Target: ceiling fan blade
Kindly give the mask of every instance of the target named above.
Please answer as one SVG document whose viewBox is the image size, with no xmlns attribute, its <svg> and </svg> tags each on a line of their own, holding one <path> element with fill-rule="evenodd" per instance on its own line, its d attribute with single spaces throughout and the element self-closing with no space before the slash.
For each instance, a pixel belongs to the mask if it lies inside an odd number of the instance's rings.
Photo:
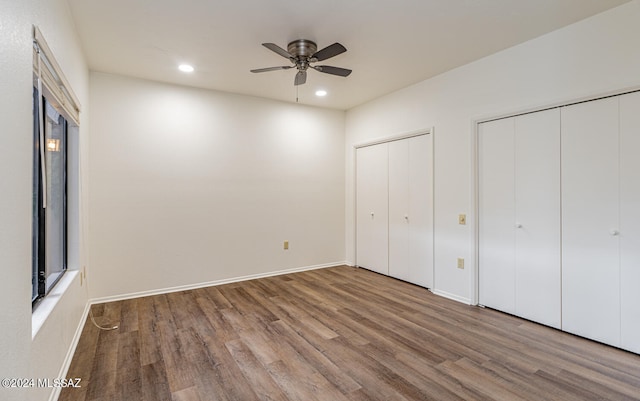
<svg viewBox="0 0 640 401">
<path fill-rule="evenodd" d="M 250 70 L 250 72 L 254 73 L 258 73 L 272 71 L 280 70 L 284 70 L 289 69 L 294 67 L 292 66 L 279 66 L 275 67 L 269 67 L 265 68 L 255 69 Z"/>
<path fill-rule="evenodd" d="M 313 66 L 314 69 L 320 72 L 345 77 L 349 76 L 353 70 L 338 67 L 328 66 L 322 65 L 324 66 Z"/>
<path fill-rule="evenodd" d="M 322 61 L 338 55 L 347 51 L 345 47 L 339 43 L 334 43 L 317 52 L 311 56 L 312 59 L 316 59 L 318 61 Z"/>
<path fill-rule="evenodd" d="M 299 71 L 296 75 L 295 77 L 294 84 L 296 86 L 304 84 L 306 81 L 307 74 L 306 71 Z"/>
<path fill-rule="evenodd" d="M 263 43 L 262 45 L 285 58 L 290 59 L 292 58 L 291 54 L 290 54 L 284 49 L 277 45 L 273 43 Z"/>
</svg>

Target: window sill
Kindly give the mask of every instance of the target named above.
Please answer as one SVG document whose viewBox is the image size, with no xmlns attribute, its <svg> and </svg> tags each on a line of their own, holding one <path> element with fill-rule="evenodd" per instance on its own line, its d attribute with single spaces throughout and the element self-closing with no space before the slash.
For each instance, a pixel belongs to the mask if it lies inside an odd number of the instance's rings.
<svg viewBox="0 0 640 401">
<path fill-rule="evenodd" d="M 76 269 L 73 271 L 67 271 L 54 287 L 49 294 L 44 297 L 35 308 L 32 313 L 32 340 L 34 339 L 54 309 L 58 302 L 73 282 L 79 273 Z"/>
</svg>

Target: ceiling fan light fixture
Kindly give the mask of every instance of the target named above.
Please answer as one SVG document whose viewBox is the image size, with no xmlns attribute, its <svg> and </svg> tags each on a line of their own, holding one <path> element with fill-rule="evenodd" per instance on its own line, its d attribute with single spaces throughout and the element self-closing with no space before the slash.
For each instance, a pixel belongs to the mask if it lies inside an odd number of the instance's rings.
<svg viewBox="0 0 640 401">
<path fill-rule="evenodd" d="M 178 67 L 179 70 L 186 73 L 190 73 L 194 71 L 194 67 L 188 64 L 180 64 Z"/>
</svg>

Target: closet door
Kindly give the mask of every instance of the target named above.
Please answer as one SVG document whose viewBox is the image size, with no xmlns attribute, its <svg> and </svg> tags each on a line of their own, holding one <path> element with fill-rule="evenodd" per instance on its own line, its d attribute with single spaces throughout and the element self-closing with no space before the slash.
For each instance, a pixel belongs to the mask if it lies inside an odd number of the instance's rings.
<svg viewBox="0 0 640 401">
<path fill-rule="evenodd" d="M 561 237 L 560 164 L 560 110 L 556 109 L 527 114 L 515 118 L 515 283 L 515 306 L 517 315 L 556 328 L 560 328 L 561 322 Z"/>
<path fill-rule="evenodd" d="M 620 344 L 620 307 L 619 208 L 619 177 L 618 98 L 609 98 L 570 106 L 562 108 L 562 237 L 563 248 L 562 263 L 562 328 L 569 332 L 617 346 Z"/>
<path fill-rule="evenodd" d="M 389 275 L 406 281 L 410 280 L 410 263 L 409 259 L 410 241 L 410 225 L 414 223 L 410 221 L 409 210 L 410 188 L 409 143 L 408 139 L 394 141 L 389 143 L 389 249 Z"/>
<path fill-rule="evenodd" d="M 481 124 L 479 128 L 479 298 L 480 304 L 510 313 L 515 313 L 515 232 L 514 228 L 515 218 L 515 168 L 514 117 Z"/>
<path fill-rule="evenodd" d="M 634 93 L 620 96 L 620 213 L 622 217 L 620 223 L 620 242 L 621 258 L 620 263 L 621 275 L 620 280 L 621 288 L 620 292 L 621 306 L 621 347 L 640 354 L 640 186 L 640 159 L 638 155 L 640 148 L 640 93 Z"/>
<path fill-rule="evenodd" d="M 433 192 L 432 134 L 415 137 L 408 139 L 409 145 L 409 170 L 408 174 L 409 180 L 409 200 L 408 211 L 409 233 L 409 275 L 407 281 L 429 288 L 433 288 Z"/>
<path fill-rule="evenodd" d="M 426 287 L 433 287 L 433 243 L 432 190 L 431 135 L 421 135 L 389 143 L 389 275 L 406 281 Z"/>
<path fill-rule="evenodd" d="M 480 254 L 479 267 L 480 287 L 479 292 L 481 304 L 548 325 L 559 328 L 561 315 L 560 168 L 560 116 L 558 108 L 485 123 L 480 126 L 479 139 L 479 177 L 480 193 L 479 206 Z"/>
<path fill-rule="evenodd" d="M 388 144 L 380 144 L 356 149 L 356 265 L 384 274 L 389 274 L 388 265 Z"/>
</svg>

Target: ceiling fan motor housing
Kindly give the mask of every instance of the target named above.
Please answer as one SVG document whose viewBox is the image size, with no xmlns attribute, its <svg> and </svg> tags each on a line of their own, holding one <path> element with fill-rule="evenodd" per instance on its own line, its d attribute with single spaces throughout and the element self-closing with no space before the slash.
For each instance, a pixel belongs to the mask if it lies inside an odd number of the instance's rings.
<svg viewBox="0 0 640 401">
<path fill-rule="evenodd" d="M 315 42 L 308 40 L 304 39 L 300 39 L 289 43 L 287 49 L 288 53 L 297 58 L 308 58 L 315 54 L 317 50 L 317 46 Z"/>
</svg>

